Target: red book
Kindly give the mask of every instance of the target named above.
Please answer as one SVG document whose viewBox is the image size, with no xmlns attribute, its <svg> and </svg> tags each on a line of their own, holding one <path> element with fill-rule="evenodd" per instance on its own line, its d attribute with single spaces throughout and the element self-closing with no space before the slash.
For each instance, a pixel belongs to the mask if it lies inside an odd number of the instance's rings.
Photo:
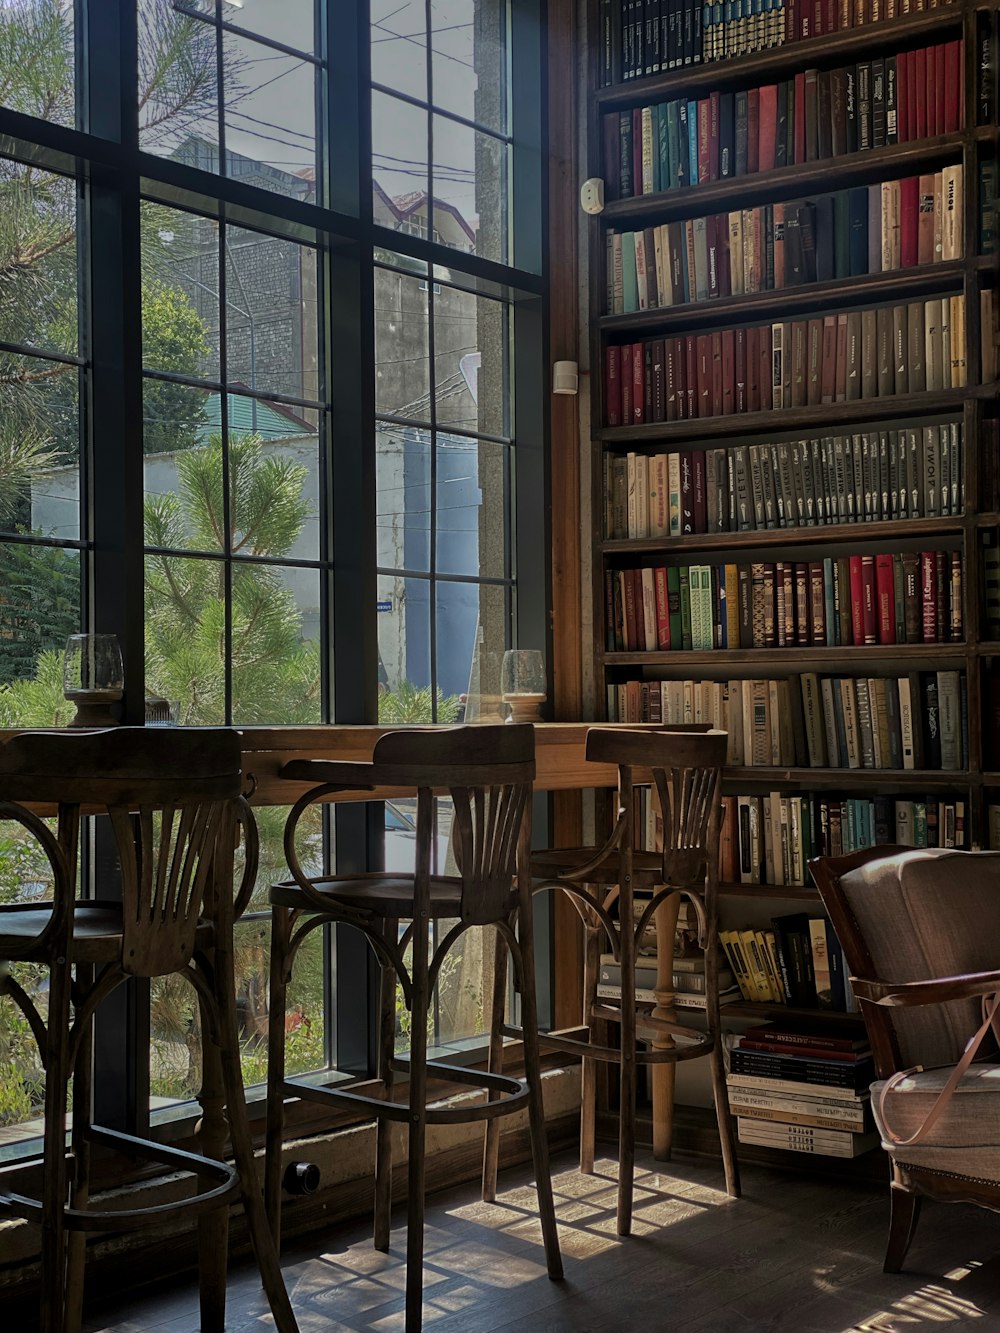
<svg viewBox="0 0 1000 1333">
<path fill-rule="evenodd" d="M 780 1044 L 785 1049 L 802 1045 L 822 1047 L 828 1051 L 868 1051 L 869 1041 L 863 1034 L 844 1035 L 840 1033 L 833 1035 L 824 1034 L 820 1035 L 807 1029 L 802 1031 L 790 1026 L 779 1027 L 758 1025 L 747 1029 L 744 1036 L 752 1040 L 763 1040 Z"/>
<path fill-rule="evenodd" d="M 796 9 L 796 0 L 787 0 L 784 9 L 784 44 L 789 44 L 798 39 L 798 21 Z"/>
<path fill-rule="evenodd" d="M 897 102 L 897 141 L 901 144 L 907 142 L 912 136 L 911 132 L 908 105 L 908 91 L 911 65 L 908 52 L 899 52 L 896 59 L 897 86 L 896 90 Z"/>
<path fill-rule="evenodd" d="M 679 453 L 681 507 L 681 528 L 682 534 L 694 533 L 693 489 L 693 475 L 692 452 L 684 450 Z"/>
<path fill-rule="evenodd" d="M 637 617 L 636 594 L 634 571 L 630 569 L 626 569 L 621 572 L 623 594 L 625 651 L 630 652 L 638 651 L 638 625 L 641 621 L 641 614 Z M 640 608 L 641 606 L 641 583 L 640 585 Z"/>
<path fill-rule="evenodd" d="M 748 410 L 747 381 L 747 331 L 741 327 L 735 330 L 734 341 L 735 345 L 734 364 L 735 385 L 734 400 L 734 410 L 738 413 L 743 413 Z"/>
<path fill-rule="evenodd" d="M 759 89 L 753 88 L 747 92 L 747 173 L 751 174 L 759 171 Z"/>
<path fill-rule="evenodd" d="M 710 120 L 711 110 L 709 97 L 697 101 L 697 183 L 702 183 L 712 179 L 710 175 Z"/>
<path fill-rule="evenodd" d="M 665 420 L 672 421 L 679 419 L 683 406 L 683 394 L 681 373 L 682 367 L 682 359 L 679 340 L 675 338 L 667 338 L 665 342 L 666 374 L 666 387 Z"/>
<path fill-rule="evenodd" d="M 693 509 L 694 533 L 706 533 L 708 524 L 707 515 L 706 468 L 705 453 L 701 450 L 696 450 L 691 453 L 692 467 Z"/>
<path fill-rule="evenodd" d="M 664 422 L 666 418 L 666 364 L 665 341 L 662 337 L 652 340 L 651 357 L 652 381 L 652 422 Z"/>
<path fill-rule="evenodd" d="M 944 105 L 944 120 L 943 133 L 955 133 L 961 128 L 962 122 L 960 93 L 962 80 L 961 61 L 962 44 L 960 38 L 945 44 Z"/>
<path fill-rule="evenodd" d="M 903 268 L 917 265 L 919 248 L 918 244 L 919 232 L 919 177 L 908 177 L 900 180 L 900 263 Z"/>
<path fill-rule="evenodd" d="M 848 343 L 847 313 L 840 313 L 836 318 L 836 364 L 834 386 L 834 398 L 836 402 L 846 401 L 847 392 L 847 365 Z"/>
<path fill-rule="evenodd" d="M 746 348 L 747 412 L 754 412 L 759 411 L 761 406 L 761 399 L 759 377 L 760 370 L 759 357 L 759 338 L 760 330 L 758 326 L 752 326 L 746 330 Z"/>
<path fill-rule="evenodd" d="M 728 214 L 718 214 L 715 219 L 716 236 L 719 268 L 719 287 L 721 297 L 727 297 L 732 295 L 732 285 L 731 281 L 732 269 L 729 242 Z"/>
<path fill-rule="evenodd" d="M 928 136 L 928 118 L 927 114 L 928 94 L 933 98 L 933 90 L 928 88 L 927 71 L 927 49 L 921 48 L 914 53 L 914 105 L 915 111 L 914 136 L 918 141 Z"/>
<path fill-rule="evenodd" d="M 805 72 L 801 71 L 794 76 L 794 163 L 799 164 L 806 161 L 805 135 Z"/>
<path fill-rule="evenodd" d="M 934 134 L 939 135 L 945 133 L 946 105 L 946 51 L 945 46 L 942 42 L 933 48 L 933 89 L 934 111 Z M 928 60 L 928 77 L 931 78 L 931 66 Z"/>
<path fill-rule="evenodd" d="M 864 644 L 873 646 L 877 640 L 877 628 L 875 558 L 873 554 L 863 554 L 861 558 L 862 587 L 863 599 L 862 605 Z"/>
<path fill-rule="evenodd" d="M 906 52 L 907 76 L 907 83 L 906 92 L 907 98 L 908 140 L 912 141 L 918 139 L 917 118 L 917 105 L 924 95 L 923 87 L 918 85 L 918 76 L 915 51 Z"/>
<path fill-rule="evenodd" d="M 812 36 L 813 8 L 812 0 L 802 0 L 798 7 L 798 36 L 800 40 L 805 40 Z"/>
<path fill-rule="evenodd" d="M 758 339 L 758 357 L 759 361 L 758 376 L 758 387 L 760 410 L 769 410 L 772 406 L 770 388 L 773 376 L 772 355 L 772 341 L 770 324 L 759 328 Z"/>
<path fill-rule="evenodd" d="M 690 419 L 698 416 L 699 401 L 698 386 L 698 363 L 697 344 L 695 335 L 686 335 L 684 340 L 685 350 L 685 390 L 687 407 L 686 416 Z"/>
<path fill-rule="evenodd" d="M 621 424 L 630 425 L 632 421 L 632 348 L 630 344 L 623 344 L 620 350 L 620 383 L 621 405 Z"/>
<path fill-rule="evenodd" d="M 717 91 L 712 91 L 709 98 L 709 179 L 713 181 L 720 179 L 720 102 L 721 94 Z"/>
<path fill-rule="evenodd" d="M 761 86 L 758 91 L 758 130 L 759 136 L 758 171 L 766 171 L 774 169 L 775 165 L 777 126 L 777 84 Z"/>
<path fill-rule="evenodd" d="M 936 552 L 921 552 L 920 559 L 921 577 L 922 641 L 926 643 L 937 642 L 937 599 Z"/>
<path fill-rule="evenodd" d="M 713 416 L 723 415 L 723 375 L 722 352 L 722 335 L 720 331 L 716 331 L 711 334 L 710 352 L 711 364 L 711 412 Z"/>
<path fill-rule="evenodd" d="M 614 427 L 621 425 L 622 398 L 621 389 L 621 349 L 617 346 L 608 346 L 605 350 L 605 411 L 606 425 Z"/>
<path fill-rule="evenodd" d="M 712 415 L 712 398 L 711 337 L 708 333 L 696 335 L 696 364 L 697 406 L 695 414 L 701 419 Z"/>
<path fill-rule="evenodd" d="M 891 554 L 878 553 L 876 559 L 877 625 L 878 644 L 890 645 L 895 643 L 895 612 L 893 558 Z"/>
<path fill-rule="evenodd" d="M 862 555 L 851 555 L 849 559 L 851 611 L 852 641 L 856 645 L 862 645 L 865 641 L 864 616 L 864 594 L 862 564 Z"/>
<path fill-rule="evenodd" d="M 642 150 L 642 115 L 641 108 L 635 108 L 632 112 L 632 118 L 633 196 L 640 197 L 643 193 Z"/>
<path fill-rule="evenodd" d="M 631 423 L 636 425 L 645 423 L 645 346 L 643 342 L 632 343 L 632 410 Z"/>
<path fill-rule="evenodd" d="M 752 1039 L 745 1036 L 740 1038 L 739 1048 L 757 1051 L 808 1056 L 837 1061 L 847 1064 L 855 1063 L 870 1057 L 867 1053 L 832 1051 L 823 1047 L 808 1045 L 796 1045 L 790 1048 L 786 1043 Z"/>
<path fill-rule="evenodd" d="M 729 416 L 736 410 L 735 403 L 735 345 L 736 341 L 733 329 L 727 329 L 722 332 L 721 338 L 722 350 L 721 362 L 722 372 L 722 414 Z"/>
<path fill-rule="evenodd" d="M 669 603 L 666 567 L 655 567 L 654 572 L 654 585 L 657 627 L 657 648 L 661 651 L 670 650 Z"/>
</svg>

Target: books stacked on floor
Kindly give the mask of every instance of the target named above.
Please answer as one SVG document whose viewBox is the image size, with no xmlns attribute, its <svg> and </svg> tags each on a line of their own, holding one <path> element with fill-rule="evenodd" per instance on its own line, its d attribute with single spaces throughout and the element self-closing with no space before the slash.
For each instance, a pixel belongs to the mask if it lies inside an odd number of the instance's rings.
<svg viewBox="0 0 1000 1333">
<path fill-rule="evenodd" d="M 703 954 L 693 957 L 674 957 L 673 964 L 671 1008 L 704 1010 L 707 1005 L 705 967 Z M 656 996 L 657 961 L 655 957 L 642 955 L 636 959 L 635 980 L 635 998 L 637 1002 L 655 1004 Z M 621 966 L 612 953 L 601 955 L 599 980 L 597 992 L 598 998 L 620 1002 L 622 994 L 621 981 Z M 728 968 L 719 968 L 719 997 L 721 1001 L 738 998 L 739 991 L 732 973 Z"/>
<path fill-rule="evenodd" d="M 785 1024 L 767 1024 L 747 1030 L 730 1054 L 729 1094 L 731 1110 L 737 1117 L 739 1142 L 840 1157 L 854 1157 L 877 1146 L 880 1141 L 871 1117 L 869 1088 L 876 1075 L 867 1038 L 854 1032 L 816 1032 Z"/>
<path fill-rule="evenodd" d="M 823 1009 L 856 1013 L 857 1004 L 851 989 L 840 943 L 829 921 L 824 917 L 811 917 L 806 911 L 773 917 L 770 928 L 762 930 L 753 927 L 719 931 L 719 937 L 743 999 L 752 1002 L 788 1004 L 796 1008 Z"/>
</svg>

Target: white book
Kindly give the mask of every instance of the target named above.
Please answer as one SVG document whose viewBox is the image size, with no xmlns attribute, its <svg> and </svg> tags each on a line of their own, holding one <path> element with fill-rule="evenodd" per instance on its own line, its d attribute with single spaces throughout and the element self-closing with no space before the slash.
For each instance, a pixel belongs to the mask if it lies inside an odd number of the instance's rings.
<svg viewBox="0 0 1000 1333">
<path fill-rule="evenodd" d="M 960 163 L 943 169 L 942 174 L 942 192 L 944 209 L 941 258 L 946 261 L 960 259 L 963 254 L 963 170 Z"/>
<path fill-rule="evenodd" d="M 654 651 L 657 646 L 657 621 L 655 591 L 654 572 L 651 567 L 644 567 L 641 571 L 642 605 L 646 651 Z"/>
<path fill-rule="evenodd" d="M 680 455 L 676 453 L 668 454 L 668 460 L 669 536 L 681 536 L 681 482 Z"/>
<path fill-rule="evenodd" d="M 669 254 L 666 231 L 666 224 L 660 224 L 653 228 L 654 240 L 655 266 L 659 306 L 666 307 L 673 304 L 673 296 L 670 275 Z"/>
<path fill-rule="evenodd" d="M 903 766 L 904 770 L 915 768 L 914 725 L 915 720 L 914 701 L 911 696 L 910 681 L 906 676 L 898 678 L 899 707 Z"/>
<path fill-rule="evenodd" d="M 649 537 L 649 460 L 647 454 L 637 452 L 634 456 L 635 468 L 635 526 L 634 535 L 630 523 L 630 534 L 639 539 Z"/>
<path fill-rule="evenodd" d="M 649 515 L 648 536 L 653 537 L 665 537 L 669 535 L 668 456 L 664 454 L 656 454 L 649 459 Z"/>
<path fill-rule="evenodd" d="M 818 1108 L 813 1112 L 798 1112 L 766 1107 L 750 1106 L 730 1096 L 730 1109 L 733 1114 L 752 1120 L 830 1129 L 854 1133 L 866 1132 L 864 1118 L 846 1114 L 839 1114 L 834 1110 L 829 1113 Z"/>
<path fill-rule="evenodd" d="M 853 1089 L 831 1085 L 817 1085 L 798 1080 L 775 1078 L 767 1078 L 767 1084 L 777 1093 L 789 1093 L 799 1096 L 822 1095 L 823 1099 L 852 1102 L 860 1096 Z M 758 1090 L 762 1079 L 757 1075 L 734 1073 L 727 1075 L 727 1081 L 731 1087 L 742 1087 Z"/>
<path fill-rule="evenodd" d="M 769 1122 L 761 1122 L 738 1117 L 738 1137 L 740 1142 L 807 1152 L 822 1155 L 850 1158 L 878 1146 L 880 1141 L 878 1133 L 858 1134 L 848 1132 Z"/>
</svg>

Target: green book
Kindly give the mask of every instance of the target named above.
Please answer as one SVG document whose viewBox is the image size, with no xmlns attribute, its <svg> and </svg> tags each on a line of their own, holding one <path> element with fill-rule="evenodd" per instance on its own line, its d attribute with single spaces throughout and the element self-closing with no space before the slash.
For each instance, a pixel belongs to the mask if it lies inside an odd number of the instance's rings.
<svg viewBox="0 0 1000 1333">
<path fill-rule="evenodd" d="M 678 650 L 691 645 L 682 643 L 682 616 L 680 582 L 680 569 L 675 566 L 667 566 L 668 607 L 670 634 L 670 646 L 672 650 Z"/>
<path fill-rule="evenodd" d="M 688 567 L 679 568 L 680 590 L 681 644 L 683 650 L 692 650 L 692 634 L 691 590 Z"/>
</svg>

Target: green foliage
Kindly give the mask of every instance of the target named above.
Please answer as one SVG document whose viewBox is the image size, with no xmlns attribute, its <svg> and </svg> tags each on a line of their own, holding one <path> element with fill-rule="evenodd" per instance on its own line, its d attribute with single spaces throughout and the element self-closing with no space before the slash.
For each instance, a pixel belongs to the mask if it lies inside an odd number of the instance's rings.
<svg viewBox="0 0 1000 1333">
<path fill-rule="evenodd" d="M 75 713 L 75 706 L 63 697 L 63 653 L 61 649 L 43 652 L 37 660 L 34 677 L 8 681 L 0 686 L 0 727 L 64 727 L 69 725 Z"/>
<path fill-rule="evenodd" d="M 28 115 L 63 124 L 73 124 L 75 111 L 73 34 L 67 8 L 63 0 L 5 0 L 0 7 L 0 104 Z"/>
<path fill-rule="evenodd" d="M 143 353 L 147 366 L 192 375 L 198 371 L 210 350 L 203 322 L 184 291 L 154 278 L 144 282 L 142 296 Z M 199 433 L 205 421 L 207 396 L 190 387 L 148 378 L 143 384 L 143 448 L 146 455 L 191 448 L 199 443 Z"/>
<path fill-rule="evenodd" d="M 42 651 L 62 651 L 66 638 L 78 629 L 80 617 L 80 583 L 78 554 L 57 548 L 0 543 L 0 587 L 3 591 L 0 601 L 0 685 L 32 678 Z"/>
<path fill-rule="evenodd" d="M 380 693 L 378 703 L 379 723 L 387 725 L 405 725 L 428 724 L 435 721 L 444 724 L 453 722 L 457 716 L 460 700 L 458 696 L 446 696 L 439 688 L 436 693 L 436 717 L 430 687 L 417 687 L 406 681 L 400 681 L 395 690 L 386 690 Z"/>
</svg>

